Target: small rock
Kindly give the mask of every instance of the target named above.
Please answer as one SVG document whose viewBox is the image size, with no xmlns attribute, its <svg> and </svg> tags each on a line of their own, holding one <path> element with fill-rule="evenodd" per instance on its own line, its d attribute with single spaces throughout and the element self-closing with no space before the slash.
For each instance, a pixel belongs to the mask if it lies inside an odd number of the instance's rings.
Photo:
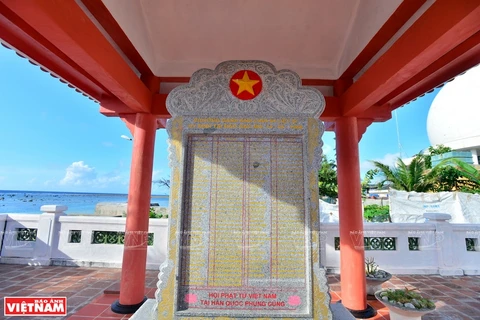
<svg viewBox="0 0 480 320">
<path fill-rule="evenodd" d="M 405 303 L 404 307 L 412 309 L 416 309 L 416 307 L 411 303 Z"/>
<path fill-rule="evenodd" d="M 382 300 L 388 302 L 388 297 L 386 296 L 382 296 Z"/>
<path fill-rule="evenodd" d="M 414 308 L 418 308 L 418 309 L 422 308 L 422 307 L 421 303 L 417 300 L 416 299 L 412 299 L 411 303 L 416 307 Z"/>
</svg>

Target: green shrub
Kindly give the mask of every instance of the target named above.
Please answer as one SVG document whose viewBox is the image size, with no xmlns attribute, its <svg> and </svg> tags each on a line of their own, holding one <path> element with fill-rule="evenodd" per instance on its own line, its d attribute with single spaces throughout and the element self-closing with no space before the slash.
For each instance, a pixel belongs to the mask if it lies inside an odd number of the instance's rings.
<svg viewBox="0 0 480 320">
<path fill-rule="evenodd" d="M 366 205 L 364 208 L 364 217 L 365 221 L 370 222 L 384 222 L 391 221 L 389 213 L 389 207 L 388 205 L 382 206 L 374 204 L 372 205 Z"/>
<path fill-rule="evenodd" d="M 168 218 L 168 215 L 164 215 L 160 213 L 158 214 L 156 213 L 154 208 L 152 207 L 150 207 L 149 214 L 149 218 Z"/>
<path fill-rule="evenodd" d="M 435 304 L 429 299 L 424 298 L 419 294 L 412 291 L 416 288 L 412 289 L 390 289 L 382 291 L 379 295 L 383 301 L 387 301 L 392 304 L 397 304 L 399 303 L 406 308 L 405 304 L 410 303 L 417 309 L 431 309 L 429 310 L 435 309 Z"/>
</svg>

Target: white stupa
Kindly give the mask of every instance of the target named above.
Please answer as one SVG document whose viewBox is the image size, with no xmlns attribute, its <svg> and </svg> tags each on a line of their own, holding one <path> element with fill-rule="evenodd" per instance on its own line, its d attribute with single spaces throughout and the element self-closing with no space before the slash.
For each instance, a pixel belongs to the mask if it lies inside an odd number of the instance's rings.
<svg viewBox="0 0 480 320">
<path fill-rule="evenodd" d="M 452 81 L 444 85 L 433 101 L 430 108 L 427 120 L 427 131 L 431 146 L 442 144 L 455 150 L 468 151 L 472 152 L 472 159 L 474 164 L 479 164 L 480 148 L 480 65 L 467 71 L 465 74 L 458 76 Z"/>
</svg>

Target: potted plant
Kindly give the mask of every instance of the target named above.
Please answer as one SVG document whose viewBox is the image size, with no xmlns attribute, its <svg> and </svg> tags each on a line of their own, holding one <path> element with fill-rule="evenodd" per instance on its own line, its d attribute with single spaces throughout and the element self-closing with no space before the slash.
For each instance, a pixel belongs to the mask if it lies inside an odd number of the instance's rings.
<svg viewBox="0 0 480 320">
<path fill-rule="evenodd" d="M 374 258 L 365 258 L 366 283 L 366 287 L 367 295 L 373 298 L 377 291 L 382 289 L 381 284 L 391 279 L 392 275 L 384 270 L 379 269 L 377 264 L 375 262 Z"/>
<path fill-rule="evenodd" d="M 375 293 L 375 297 L 389 309 L 391 320 L 404 320 L 408 319 L 413 320 L 421 320 L 421 316 L 434 310 L 435 310 L 435 304 L 430 300 L 422 297 L 419 293 L 415 292 L 416 288 L 410 289 L 407 288 L 403 289 L 390 289 L 380 290 Z"/>
</svg>

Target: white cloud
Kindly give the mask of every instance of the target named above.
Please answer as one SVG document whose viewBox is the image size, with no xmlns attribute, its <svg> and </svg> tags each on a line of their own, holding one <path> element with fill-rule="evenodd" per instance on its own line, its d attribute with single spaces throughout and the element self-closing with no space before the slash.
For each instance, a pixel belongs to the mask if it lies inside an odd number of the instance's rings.
<svg viewBox="0 0 480 320">
<path fill-rule="evenodd" d="M 112 147 L 115 145 L 111 142 L 105 141 L 106 142 L 102 142 L 102 145 L 106 147 Z"/>
<path fill-rule="evenodd" d="M 28 182 L 27 180 L 27 184 L 31 184 L 30 185 L 35 183 L 37 179 L 38 178 L 34 178 L 30 179 Z"/>
<path fill-rule="evenodd" d="M 388 153 L 383 156 L 383 158 L 372 159 L 372 161 L 377 161 L 382 163 L 391 167 L 394 166 L 400 156 L 400 153 L 396 153 L 392 154 Z M 360 165 L 361 172 L 370 170 L 375 168 L 373 164 L 369 161 L 363 161 Z"/>
<path fill-rule="evenodd" d="M 334 151 L 333 147 L 328 144 L 324 144 L 322 148 L 323 152 L 323 155 L 327 156 L 332 154 L 333 149 Z"/>
<path fill-rule="evenodd" d="M 3 181 L 7 179 L 3 176 L 0 176 L 0 181 Z"/>
<path fill-rule="evenodd" d="M 65 177 L 61 180 L 60 180 L 59 184 L 65 186 L 94 186 L 98 188 L 104 188 L 112 184 L 119 184 L 123 178 L 115 173 L 111 173 L 100 175 L 98 175 L 94 167 L 91 167 L 83 161 L 77 161 L 79 162 L 74 162 L 69 166 L 67 167 Z"/>
<path fill-rule="evenodd" d="M 60 181 L 60 185 L 83 185 L 89 183 L 96 178 L 96 173 L 94 168 L 90 167 L 82 161 L 74 162 L 66 169 L 66 174 L 64 178 Z"/>
</svg>

